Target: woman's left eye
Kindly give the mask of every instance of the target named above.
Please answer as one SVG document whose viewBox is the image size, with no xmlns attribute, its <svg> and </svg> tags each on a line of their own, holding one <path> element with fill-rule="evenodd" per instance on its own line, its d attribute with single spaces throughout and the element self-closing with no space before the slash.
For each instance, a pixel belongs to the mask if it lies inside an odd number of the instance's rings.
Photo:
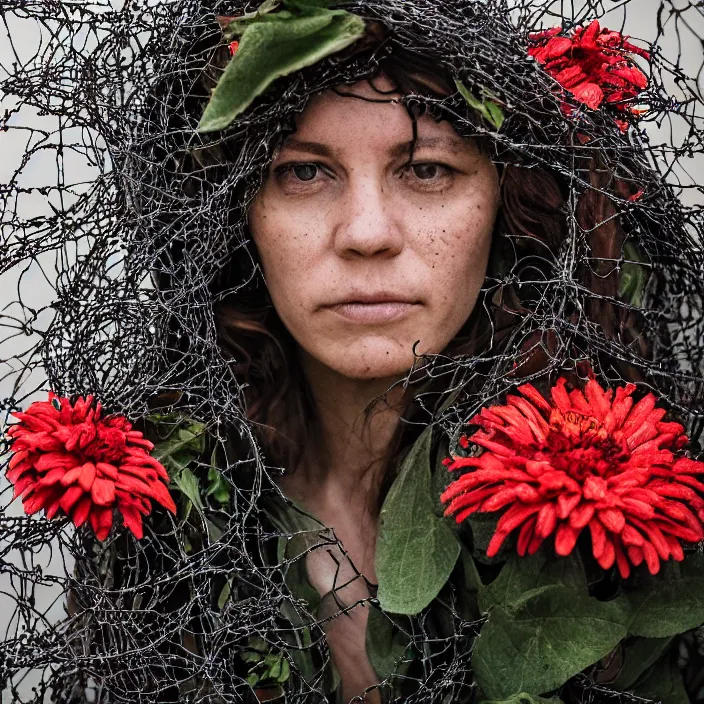
<svg viewBox="0 0 704 704">
<path fill-rule="evenodd" d="M 417 178 L 422 181 L 432 181 L 445 176 L 449 176 L 453 174 L 455 169 L 447 165 L 433 162 L 425 162 L 421 163 L 414 163 L 409 165 L 408 168 L 412 170 Z"/>
</svg>

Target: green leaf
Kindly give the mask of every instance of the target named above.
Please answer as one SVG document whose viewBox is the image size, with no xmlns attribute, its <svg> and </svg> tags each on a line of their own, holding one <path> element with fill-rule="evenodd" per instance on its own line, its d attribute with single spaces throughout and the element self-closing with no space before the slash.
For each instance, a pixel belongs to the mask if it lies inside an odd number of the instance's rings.
<svg viewBox="0 0 704 704">
<path fill-rule="evenodd" d="M 198 131 L 207 132 L 224 129 L 262 93 L 275 79 L 315 63 L 325 57 L 341 50 L 354 42 L 365 33 L 365 24 L 361 17 L 343 10 L 330 10 L 309 5 L 303 15 L 294 15 L 286 11 L 263 15 L 258 21 L 250 23 L 243 32 L 237 52 L 228 64 L 215 89 L 198 126 Z"/>
<path fill-rule="evenodd" d="M 682 674 L 677 664 L 676 653 L 670 653 L 668 657 L 662 658 L 645 678 L 634 687 L 634 692 L 639 696 L 666 704 L 684 704 L 690 700 L 684 685 Z"/>
<path fill-rule="evenodd" d="M 386 615 L 379 609 L 372 604 L 368 604 L 369 611 L 365 639 L 367 656 L 378 677 L 383 680 L 398 672 L 398 666 L 411 641 L 409 631 L 405 632 L 399 628 L 392 618 Z"/>
<path fill-rule="evenodd" d="M 155 438 L 154 447 L 151 454 L 168 469 L 171 464 L 177 471 L 182 464 L 187 464 L 202 453 L 205 448 L 205 425 L 198 421 L 183 417 L 178 417 L 167 424 L 163 422 L 165 418 L 174 419 L 172 415 L 167 416 L 152 414 L 146 418 L 157 427 L 161 426 L 170 429 L 167 438 Z"/>
<path fill-rule="evenodd" d="M 215 517 L 211 518 L 205 518 L 206 527 L 209 539 L 213 543 L 219 540 L 222 536 L 224 532 L 223 526 L 219 525 L 216 521 Z"/>
<path fill-rule="evenodd" d="M 568 587 L 576 593 L 587 596 L 588 588 L 583 566 L 576 552 L 564 557 L 559 557 L 542 549 L 534 555 L 522 557 L 516 554 L 511 556 L 495 580 L 481 590 L 479 597 L 479 607 L 484 612 L 488 611 L 495 605 L 505 605 L 520 599 L 526 592 L 543 586 L 556 585 Z"/>
<path fill-rule="evenodd" d="M 492 97 L 489 97 L 490 93 L 484 88 L 482 88 L 483 97 L 480 99 L 473 95 L 462 82 L 456 79 L 455 84 L 459 92 L 470 107 L 478 113 L 498 131 L 503 124 L 505 117 L 502 109 Z"/>
<path fill-rule="evenodd" d="M 681 575 L 674 565 L 667 564 L 660 574 L 654 576 L 648 580 L 645 586 L 629 594 L 628 598 L 632 606 L 633 615 L 629 627 L 629 632 L 634 635 L 650 638 L 664 638 L 679 634 L 702 625 L 704 621 L 704 575 L 692 569 Z M 684 567 L 693 562 L 693 556 L 687 556 Z"/>
<path fill-rule="evenodd" d="M 222 610 L 230 597 L 232 587 L 233 577 L 228 578 L 223 587 L 219 596 L 217 603 L 218 608 Z"/>
<path fill-rule="evenodd" d="M 443 464 L 443 460 L 449 456 L 449 438 L 444 434 L 440 440 L 436 454 L 434 468 L 432 472 L 431 483 L 431 495 L 433 499 L 433 510 L 436 516 L 442 517 L 446 506 L 441 502 L 440 497 L 446 488 L 451 484 L 454 479 L 454 473 L 448 471 L 447 467 Z M 451 519 L 450 524 L 456 530 L 456 522 Z"/>
<path fill-rule="evenodd" d="M 548 699 L 523 692 L 508 699 L 500 700 L 494 700 L 490 701 L 486 700 L 482 700 L 479 704 L 563 704 L 562 700 L 556 697 Z"/>
<path fill-rule="evenodd" d="M 208 487 L 206 491 L 206 496 L 212 496 L 218 503 L 225 504 L 229 503 L 230 497 L 230 487 L 229 483 L 224 477 L 219 468 L 213 466 L 209 468 L 207 476 L 208 483 Z"/>
<path fill-rule="evenodd" d="M 408 615 L 417 614 L 433 600 L 447 581 L 459 556 L 460 544 L 447 518 L 439 517 L 434 513 L 435 499 L 431 492 L 430 452 L 432 440 L 432 426 L 428 426 L 410 450 L 387 496 L 381 511 L 375 559 L 376 574 L 379 583 L 377 596 L 383 609 L 388 612 Z"/>
<path fill-rule="evenodd" d="M 179 473 L 173 475 L 172 479 L 178 488 L 198 511 L 202 516 L 204 508 L 200 495 L 198 481 L 196 477 L 188 467 L 183 467 Z"/>
<path fill-rule="evenodd" d="M 272 655 L 267 657 L 267 664 L 269 665 L 269 669 L 267 677 L 271 679 L 278 679 L 281 673 L 282 669 L 282 661 L 281 656 L 276 656 Z"/>
<path fill-rule="evenodd" d="M 479 619 L 481 615 L 480 609 L 478 603 L 478 595 L 483 588 L 483 585 L 474 558 L 468 549 L 463 544 L 461 547 L 460 560 L 462 568 L 461 577 L 456 584 L 458 597 L 457 608 L 459 614 L 465 619 L 470 621 Z"/>
<path fill-rule="evenodd" d="M 253 19 L 273 11 L 280 5 L 281 0 L 265 0 L 254 12 L 246 13 L 238 18 L 239 21 L 245 21 L 251 19 Z"/>
<path fill-rule="evenodd" d="M 306 554 L 316 546 L 332 540 L 332 531 L 313 516 L 289 499 L 285 499 L 282 495 L 272 493 L 265 496 L 261 506 L 269 519 L 282 534 L 277 540 L 277 562 L 284 565 L 284 579 L 289 590 L 295 598 L 306 600 L 308 610 L 315 611 L 321 600 L 319 592 L 311 585 L 306 566 Z M 300 619 L 295 619 L 295 625 L 301 625 Z"/>
<path fill-rule="evenodd" d="M 627 604 L 621 600 L 602 602 L 575 592 L 571 588 L 560 585 L 538 587 L 524 595 L 522 599 L 507 606 L 494 606 L 476 642 L 472 662 L 478 683 L 486 695 L 500 700 L 512 697 L 521 692 L 546 693 L 558 688 L 570 678 L 607 655 L 626 636 Z"/>
<path fill-rule="evenodd" d="M 460 93 L 470 107 L 484 115 L 485 109 L 483 102 L 472 94 L 461 81 L 455 79 L 455 84 Z"/>
<path fill-rule="evenodd" d="M 319 674 L 319 670 L 315 667 L 311 648 L 312 640 L 310 627 L 305 626 L 279 630 L 280 637 L 289 645 L 287 652 L 304 680 L 311 684 Z M 285 616 L 294 612 L 293 617 L 288 620 L 296 625 L 300 620 L 289 601 L 284 601 L 281 606 Z"/>
<path fill-rule="evenodd" d="M 282 657 L 281 662 L 280 670 L 280 674 L 278 675 L 277 680 L 280 683 L 287 681 L 290 675 L 290 667 L 289 663 L 287 659 Z"/>
<path fill-rule="evenodd" d="M 642 306 L 645 288 L 649 277 L 646 269 L 637 262 L 645 262 L 646 258 L 641 253 L 634 243 L 629 241 L 625 243 L 623 250 L 624 256 L 630 260 L 622 265 L 619 283 L 619 295 L 633 306 L 638 307 Z"/>
<path fill-rule="evenodd" d="M 473 592 L 477 593 L 484 588 L 479 572 L 473 557 L 469 551 L 462 545 L 461 554 L 461 561 L 463 569 L 463 579 L 465 588 Z"/>
<path fill-rule="evenodd" d="M 492 125 L 496 127 L 497 130 L 499 130 L 503 124 L 505 117 L 503 112 L 501 108 L 492 100 L 488 100 L 485 102 L 485 106 L 490 116 L 490 121 Z"/>
<path fill-rule="evenodd" d="M 464 524 L 469 527 L 471 532 L 473 557 L 478 561 L 484 564 L 492 565 L 500 563 L 507 559 L 505 554 L 509 549 L 511 538 L 506 541 L 497 555 L 491 558 L 487 557 L 486 553 L 489 544 L 496 530 L 500 515 L 493 513 L 484 514 L 477 512 L 465 519 Z"/>
<path fill-rule="evenodd" d="M 177 413 L 170 414 L 152 414 L 146 418 L 157 428 L 157 437 L 154 441 L 155 446 L 151 454 L 164 465 L 172 483 L 184 496 L 186 500 L 182 517 L 188 519 L 192 507 L 196 507 L 202 518 L 204 509 L 198 481 L 190 467 L 202 454 L 205 450 L 207 434 L 205 424 Z M 165 428 L 168 434 L 165 438 L 160 438 L 161 428 Z"/>
<path fill-rule="evenodd" d="M 610 687 L 616 690 L 624 690 L 631 689 L 644 672 L 658 660 L 671 644 L 672 637 L 658 639 L 650 638 L 633 638 L 625 647 L 625 659 L 621 670 L 614 681 L 610 683 Z"/>
</svg>

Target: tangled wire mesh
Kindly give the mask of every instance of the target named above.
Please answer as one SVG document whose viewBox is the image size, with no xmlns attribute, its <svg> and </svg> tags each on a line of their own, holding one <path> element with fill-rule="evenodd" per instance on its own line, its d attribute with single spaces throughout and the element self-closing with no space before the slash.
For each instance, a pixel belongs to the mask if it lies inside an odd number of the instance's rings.
<svg viewBox="0 0 704 704">
<path fill-rule="evenodd" d="M 269 461 L 244 399 L 246 387 L 237 360 L 224 353 L 217 315 L 218 306 L 261 296 L 264 279 L 247 228 L 247 211 L 275 154 L 311 95 L 368 77 L 393 51 L 428 57 L 467 86 L 481 86 L 504 106 L 505 121 L 498 131 L 485 124 L 456 91 L 447 96 L 405 95 L 403 101 L 412 116 L 427 110 L 449 119 L 460 135 L 480 138 L 507 179 L 513 169 L 547 171 L 566 195 L 559 215 L 561 238 L 542 242 L 500 219 L 494 236 L 496 252 L 474 316 L 487 321 L 487 334 L 471 355 L 431 354 L 414 370 L 429 392 L 419 394 L 415 428 L 434 421 L 450 436 L 461 422 L 523 380 L 588 365 L 607 381 L 629 380 L 664 397 L 671 413 L 682 420 L 696 451 L 704 428 L 703 189 L 688 174 L 688 165 L 702 159 L 704 130 L 700 56 L 695 71 L 683 69 L 685 47 L 702 25 L 703 5 L 661 0 L 652 18 L 654 35 L 639 43 L 652 57 L 640 64 L 650 81 L 638 101 L 649 108 L 624 132 L 611 114 L 574 105 L 568 115 L 554 79 L 527 53 L 530 33 L 562 23 L 568 30 L 611 12 L 611 27 L 640 1 L 547 4 L 538 0 L 428 0 L 348 0 L 338 5 L 384 26 L 385 39 L 372 50 L 341 52 L 277 81 L 227 130 L 201 134 L 196 127 L 228 53 L 215 15 L 235 16 L 256 9 L 257 3 L 204 0 L 101 2 L 2 0 L 3 21 L 11 43 L 21 22 L 30 22 L 40 37 L 36 52 L 14 44 L 0 68 L 6 105 L 2 126 L 10 160 L 1 196 L 3 422 L 46 387 L 66 396 L 94 394 L 108 411 L 123 414 L 136 424 L 156 410 L 177 409 L 204 423 L 210 440 L 195 462 L 195 474 L 207 474 L 214 457 L 228 487 L 226 503 L 208 497 L 198 515 L 176 518 L 155 510 L 140 541 L 118 528 L 102 543 L 87 529 L 20 513 L 7 483 L 0 488 L 0 590 L 6 622 L 0 672 L 10 702 L 256 702 L 242 655 L 254 635 L 289 657 L 286 702 L 326 702 L 330 657 L 323 627 L 289 591 L 284 576 L 290 562 L 276 547 L 308 532 L 290 533 L 266 519 L 259 500 L 276 494 L 277 464 Z M 408 619 L 413 657 L 403 678 L 380 687 L 387 702 L 470 702 L 475 695 L 469 656 L 481 623 L 463 618 L 449 594 L 444 608 Z M 644 701 L 580 675 L 561 693 L 565 702 Z M 320 528 L 304 550 L 337 540 Z M 329 600 L 326 619 L 352 606 Z M 465 392 L 440 413 L 441 402 L 457 388 Z M 41 287 L 52 302 L 36 303 Z"/>
</svg>

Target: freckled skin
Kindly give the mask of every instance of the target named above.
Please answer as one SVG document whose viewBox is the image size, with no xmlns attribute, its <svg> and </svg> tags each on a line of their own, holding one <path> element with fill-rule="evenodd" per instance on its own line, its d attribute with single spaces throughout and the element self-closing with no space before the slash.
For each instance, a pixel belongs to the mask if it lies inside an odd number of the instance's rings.
<svg viewBox="0 0 704 704">
<path fill-rule="evenodd" d="M 395 144 L 412 140 L 412 123 L 404 107 L 397 103 L 374 103 L 327 92 L 314 97 L 297 120 L 295 139 L 323 143 L 335 152 L 331 157 L 282 146 L 249 212 L 250 230 L 261 259 L 266 283 L 279 316 L 299 345 L 303 355 L 347 378 L 382 379 L 405 373 L 413 363 L 412 345 L 418 340 L 417 353 L 440 353 L 472 313 L 485 275 L 498 203 L 498 179 L 495 165 L 467 139 L 458 146 L 439 145 L 415 150 L 413 161 L 417 169 L 407 167 L 408 153 L 393 157 L 388 152 Z M 405 317 L 380 325 L 352 323 L 322 306 L 355 291 L 374 292 L 389 289 L 420 301 Z M 426 114 L 417 120 L 419 138 L 458 136 L 448 121 L 437 123 Z M 380 96 L 364 81 L 340 90 L 377 100 Z M 276 167 L 292 162 L 300 164 L 295 169 L 276 176 Z M 380 89 L 390 89 L 390 83 L 383 77 L 375 82 Z"/>
</svg>

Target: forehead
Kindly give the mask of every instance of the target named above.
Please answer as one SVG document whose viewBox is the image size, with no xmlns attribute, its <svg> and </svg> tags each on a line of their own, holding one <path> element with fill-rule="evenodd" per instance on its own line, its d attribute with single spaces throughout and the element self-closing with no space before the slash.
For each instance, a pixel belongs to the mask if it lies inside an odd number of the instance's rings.
<svg viewBox="0 0 704 704">
<path fill-rule="evenodd" d="M 282 148 L 310 151 L 323 155 L 367 148 L 399 153 L 413 138 L 413 122 L 406 108 L 399 100 L 403 96 L 392 91 L 393 85 L 384 75 L 373 79 L 373 86 L 364 80 L 354 84 L 341 86 L 313 96 L 302 113 L 296 117 L 296 132 L 287 138 Z M 417 118 L 417 137 L 416 148 L 440 148 L 452 151 L 474 151 L 475 147 L 470 140 L 462 139 L 447 120 L 436 122 L 428 113 Z M 328 146 L 326 151 L 315 144 Z"/>
</svg>

